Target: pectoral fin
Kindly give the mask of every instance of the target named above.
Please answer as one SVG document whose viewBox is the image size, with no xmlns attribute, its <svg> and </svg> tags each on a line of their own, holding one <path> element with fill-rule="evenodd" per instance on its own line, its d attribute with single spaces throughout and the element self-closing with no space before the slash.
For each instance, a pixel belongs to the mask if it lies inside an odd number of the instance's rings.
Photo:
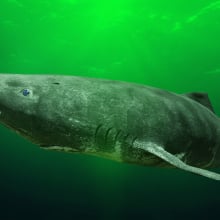
<svg viewBox="0 0 220 220">
<path fill-rule="evenodd" d="M 172 165 L 183 170 L 187 171 L 200 175 L 204 176 L 208 178 L 216 180 L 220 180 L 220 174 L 206 170 L 188 165 L 182 161 L 177 157 L 168 152 L 162 147 L 159 145 L 155 143 L 149 142 L 148 143 L 144 142 L 140 142 L 136 141 L 134 145 L 135 147 L 146 151 L 158 157 Z"/>
</svg>

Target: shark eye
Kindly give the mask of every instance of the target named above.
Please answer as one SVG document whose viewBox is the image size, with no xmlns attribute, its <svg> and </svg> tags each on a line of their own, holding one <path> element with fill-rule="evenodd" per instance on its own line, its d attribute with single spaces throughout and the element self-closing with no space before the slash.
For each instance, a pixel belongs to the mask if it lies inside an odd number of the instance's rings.
<svg viewBox="0 0 220 220">
<path fill-rule="evenodd" d="M 24 96 L 28 96 L 30 94 L 30 90 L 28 89 L 24 89 L 23 88 L 22 93 Z"/>
</svg>

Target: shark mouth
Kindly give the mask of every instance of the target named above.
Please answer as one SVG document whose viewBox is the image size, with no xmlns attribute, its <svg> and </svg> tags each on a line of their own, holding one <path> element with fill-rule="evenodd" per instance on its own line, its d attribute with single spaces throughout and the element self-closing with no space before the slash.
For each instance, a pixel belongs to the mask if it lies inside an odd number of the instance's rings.
<svg viewBox="0 0 220 220">
<path fill-rule="evenodd" d="M 80 151 L 71 147 L 57 146 L 51 146 L 45 145 L 41 145 L 41 148 L 48 150 L 60 151 L 67 152 L 78 152 Z"/>
</svg>

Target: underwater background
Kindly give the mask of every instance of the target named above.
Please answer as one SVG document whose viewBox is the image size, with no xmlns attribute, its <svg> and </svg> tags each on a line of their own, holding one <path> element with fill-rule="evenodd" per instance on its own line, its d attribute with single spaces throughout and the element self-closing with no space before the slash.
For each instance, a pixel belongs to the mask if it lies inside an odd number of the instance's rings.
<svg viewBox="0 0 220 220">
<path fill-rule="evenodd" d="M 216 112 L 220 117 L 220 1 L 198 0 L 113 0 L 109 1 L 97 0 L 0 0 L 0 73 L 56 74 L 85 76 L 118 80 L 140 83 L 180 93 L 199 91 L 208 93 Z M 220 199 L 220 183 L 212 180 L 176 169 L 147 167 L 125 164 L 85 155 L 63 153 L 43 150 L 14 133 L 1 125 L 0 130 L 0 220 L 51 219 L 123 219 L 214 219 L 219 215 Z M 220 172 L 220 168 L 215 170 Z"/>
</svg>

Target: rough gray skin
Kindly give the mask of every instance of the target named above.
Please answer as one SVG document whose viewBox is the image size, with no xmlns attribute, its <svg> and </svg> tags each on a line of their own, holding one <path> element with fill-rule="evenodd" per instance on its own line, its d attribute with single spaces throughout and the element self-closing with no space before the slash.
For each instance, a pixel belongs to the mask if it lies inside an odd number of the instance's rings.
<svg viewBox="0 0 220 220">
<path fill-rule="evenodd" d="M 0 122 L 44 148 L 74 152 L 79 152 L 101 156 L 124 162 L 134 163 L 143 165 L 164 166 L 175 166 L 193 172 L 181 166 L 186 164 L 195 167 L 216 167 L 220 165 L 220 120 L 213 112 L 207 95 L 200 93 L 192 93 L 185 95 L 181 95 L 142 85 L 123 82 L 71 76 L 45 75 L 32 75 L 0 74 Z M 201 173 L 202 169 L 197 173 L 215 179 L 220 179 L 217 173 L 212 176 Z M 25 97 L 23 94 L 24 89 L 28 89 L 31 93 Z"/>
</svg>

